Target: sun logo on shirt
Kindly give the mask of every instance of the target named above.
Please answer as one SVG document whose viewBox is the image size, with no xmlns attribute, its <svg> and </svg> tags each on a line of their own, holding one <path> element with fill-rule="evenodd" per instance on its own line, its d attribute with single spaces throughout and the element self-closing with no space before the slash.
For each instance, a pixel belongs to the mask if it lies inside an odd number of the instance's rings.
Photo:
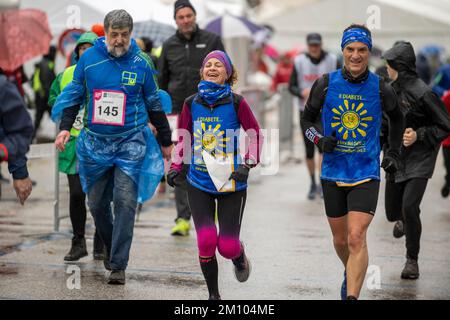
<svg viewBox="0 0 450 320">
<path fill-rule="evenodd" d="M 210 153 L 220 155 L 225 155 L 226 143 L 231 139 L 222 136 L 226 133 L 220 130 L 221 125 L 217 124 L 214 128 L 210 125 L 207 126 L 204 122 L 201 122 L 201 127 L 194 131 L 194 151 L 200 151 L 205 150 Z"/>
<path fill-rule="evenodd" d="M 353 138 L 357 138 L 357 132 L 360 136 L 365 137 L 367 133 L 364 129 L 368 127 L 368 122 L 373 121 L 373 116 L 368 116 L 364 117 L 367 113 L 367 109 L 364 108 L 364 102 L 360 102 L 357 107 L 355 102 L 350 105 L 348 100 L 344 100 L 344 108 L 341 104 L 338 108 L 333 108 L 332 111 L 335 114 L 332 119 L 337 121 L 331 123 L 331 127 L 334 128 L 339 127 L 338 132 L 340 133 L 344 132 L 343 135 L 343 139 L 347 140 L 350 134 Z"/>
</svg>

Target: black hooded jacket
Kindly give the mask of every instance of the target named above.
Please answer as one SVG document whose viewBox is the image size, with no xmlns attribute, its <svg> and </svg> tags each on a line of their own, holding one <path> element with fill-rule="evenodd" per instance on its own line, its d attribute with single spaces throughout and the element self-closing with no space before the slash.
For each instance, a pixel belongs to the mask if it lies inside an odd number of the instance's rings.
<svg viewBox="0 0 450 320">
<path fill-rule="evenodd" d="M 412 145 L 408 147 L 401 146 L 400 156 L 401 162 L 400 168 L 395 175 L 395 182 L 401 182 L 413 178 L 431 178 L 434 170 L 435 164 L 441 141 L 450 134 L 450 120 L 443 102 L 438 97 L 417 75 L 415 62 L 416 60 L 414 50 L 411 44 L 407 42 L 402 42 L 387 51 L 383 56 L 387 61 L 390 67 L 398 72 L 398 78 L 392 82 L 392 86 L 396 92 L 399 106 L 404 116 L 405 128 L 411 128 L 417 132 L 417 141 Z"/>
<path fill-rule="evenodd" d="M 198 91 L 198 84 L 200 80 L 200 70 L 203 60 L 207 54 L 214 50 L 220 50 L 224 51 L 224 47 L 222 43 L 221 38 L 217 35 L 201 29 L 197 28 L 190 39 L 185 38 L 179 31 L 163 43 L 161 56 L 158 61 L 158 71 L 159 73 L 158 80 L 160 88 L 167 91 L 171 96 L 173 104 L 173 113 L 180 114 L 185 99 Z"/>
</svg>

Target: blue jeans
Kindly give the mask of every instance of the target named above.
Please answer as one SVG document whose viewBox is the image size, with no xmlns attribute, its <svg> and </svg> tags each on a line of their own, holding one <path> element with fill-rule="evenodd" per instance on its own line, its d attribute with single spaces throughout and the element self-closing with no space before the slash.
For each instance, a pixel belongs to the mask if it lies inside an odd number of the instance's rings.
<svg viewBox="0 0 450 320">
<path fill-rule="evenodd" d="M 106 247 L 107 251 L 110 255 L 110 265 L 113 270 L 125 270 L 127 266 L 129 258 L 129 253 L 132 241 L 137 203 L 137 186 L 133 180 L 117 167 L 114 167 L 107 171 L 104 176 L 91 187 L 88 194 L 88 205 L 95 222 L 96 227 Z M 114 210 L 114 220 L 111 208 L 111 201 L 113 202 Z"/>
</svg>

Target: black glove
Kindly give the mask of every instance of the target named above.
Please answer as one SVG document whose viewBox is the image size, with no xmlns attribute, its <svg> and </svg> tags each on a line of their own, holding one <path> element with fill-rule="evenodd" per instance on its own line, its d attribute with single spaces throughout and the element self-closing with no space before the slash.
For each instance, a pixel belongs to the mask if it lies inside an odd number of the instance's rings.
<svg viewBox="0 0 450 320">
<path fill-rule="evenodd" d="M 166 177 L 167 181 L 168 184 L 172 187 L 185 187 L 187 182 L 186 179 L 187 173 L 189 169 L 189 164 L 183 164 L 182 167 L 181 171 L 179 172 L 175 170 L 169 170 L 169 171 Z"/>
<path fill-rule="evenodd" d="M 331 136 L 321 137 L 318 141 L 317 145 L 318 147 L 322 152 L 329 153 L 333 152 L 336 146 L 337 146 L 336 131 L 333 131 Z"/>
<path fill-rule="evenodd" d="M 248 179 L 250 168 L 245 166 L 241 164 L 241 165 L 238 166 L 237 170 L 231 173 L 229 180 L 233 179 L 237 182 L 241 182 L 246 183 Z"/>
<path fill-rule="evenodd" d="M 169 186 L 174 187 L 176 186 L 175 178 L 179 175 L 179 172 L 175 170 L 169 170 L 169 171 L 166 177 L 167 182 Z"/>
<path fill-rule="evenodd" d="M 386 173 L 390 174 L 394 174 L 399 168 L 399 156 L 398 152 L 390 150 L 385 154 L 381 164 L 381 166 L 385 171 Z"/>
</svg>

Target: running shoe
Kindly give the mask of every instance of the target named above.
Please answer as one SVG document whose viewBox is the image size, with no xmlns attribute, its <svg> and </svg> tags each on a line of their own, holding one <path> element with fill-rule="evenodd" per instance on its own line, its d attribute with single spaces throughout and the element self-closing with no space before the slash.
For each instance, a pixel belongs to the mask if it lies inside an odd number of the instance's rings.
<svg viewBox="0 0 450 320">
<path fill-rule="evenodd" d="M 410 279 L 414 280 L 419 278 L 419 269 L 417 260 L 409 258 L 408 257 L 404 267 L 404 268 L 401 274 L 401 278 L 404 279 Z"/>
<path fill-rule="evenodd" d="M 395 223 L 393 230 L 393 236 L 396 238 L 400 238 L 405 235 L 404 229 L 404 225 L 403 221 L 399 220 Z"/>
<path fill-rule="evenodd" d="M 341 300 L 347 300 L 347 282 L 346 271 L 344 271 L 344 279 L 341 286 L 341 293 L 340 291 L 341 296 Z"/>
<path fill-rule="evenodd" d="M 178 218 L 176 221 L 176 225 L 172 228 L 171 233 L 174 236 L 187 236 L 191 227 L 190 222 L 187 220 L 182 218 Z"/>
<path fill-rule="evenodd" d="M 244 245 L 241 241 L 242 253 L 238 258 L 232 260 L 234 267 L 234 273 L 235 277 L 239 282 L 243 282 L 247 281 L 250 275 L 251 271 L 251 264 L 245 253 L 245 250 Z"/>
<path fill-rule="evenodd" d="M 77 261 L 82 258 L 88 255 L 87 249 L 86 246 L 86 242 L 85 238 L 78 238 L 74 237 L 72 240 L 72 244 L 69 253 L 64 257 L 64 261 Z"/>
<path fill-rule="evenodd" d="M 317 190 L 316 185 L 312 184 L 311 185 L 311 186 L 307 196 L 309 200 L 314 200 L 316 195 L 316 188 Z"/>
<path fill-rule="evenodd" d="M 322 200 L 324 198 L 323 193 L 323 191 L 321 186 L 320 183 L 317 187 L 317 193 Z"/>
<path fill-rule="evenodd" d="M 449 185 L 445 184 L 442 188 L 441 190 L 441 194 L 443 198 L 447 198 L 448 197 L 450 193 L 450 189 Z"/>
<path fill-rule="evenodd" d="M 124 285 L 126 281 L 125 275 L 125 271 L 123 270 L 112 270 L 112 271 L 109 277 L 108 284 L 120 285 Z"/>
<path fill-rule="evenodd" d="M 97 244 L 97 248 L 94 244 L 94 249 L 93 256 L 94 260 L 98 260 L 100 261 L 105 260 L 107 256 L 106 247 L 105 247 L 102 245 L 101 249 L 100 247 L 99 249 Z M 94 241 L 95 243 L 95 240 Z"/>
</svg>

